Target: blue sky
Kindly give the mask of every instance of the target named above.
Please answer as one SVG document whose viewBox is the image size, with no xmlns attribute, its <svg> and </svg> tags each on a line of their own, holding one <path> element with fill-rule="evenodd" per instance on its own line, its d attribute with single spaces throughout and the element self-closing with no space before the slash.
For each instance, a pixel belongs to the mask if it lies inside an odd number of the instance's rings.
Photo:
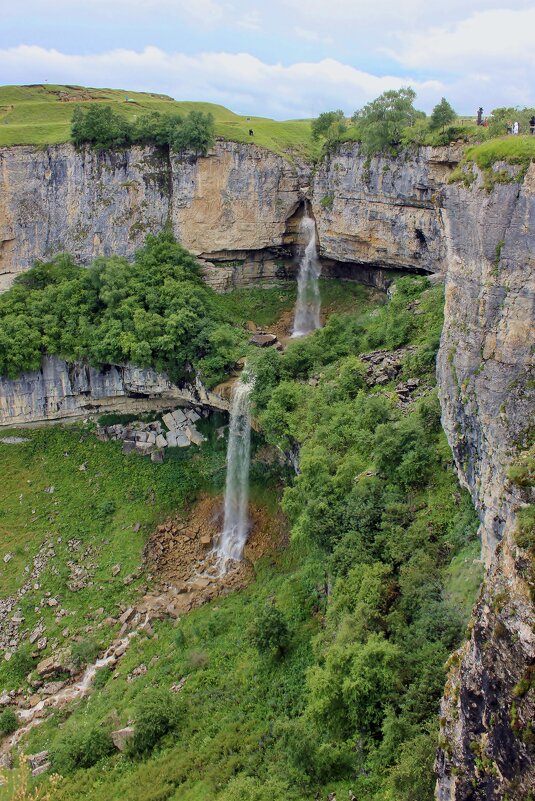
<svg viewBox="0 0 535 801">
<path fill-rule="evenodd" d="M 20 0 L 3 7 L 0 29 L 0 83 L 71 83 L 167 93 L 178 99 L 204 100 L 221 103 L 238 112 L 284 118 L 312 116 L 330 108 L 341 108 L 348 114 L 385 90 L 411 84 L 418 93 L 418 105 L 428 112 L 444 94 L 460 113 L 473 113 L 480 104 L 488 111 L 499 105 L 535 105 L 535 0 L 397 0 L 272 0 L 268 2 L 233 0 Z"/>
</svg>

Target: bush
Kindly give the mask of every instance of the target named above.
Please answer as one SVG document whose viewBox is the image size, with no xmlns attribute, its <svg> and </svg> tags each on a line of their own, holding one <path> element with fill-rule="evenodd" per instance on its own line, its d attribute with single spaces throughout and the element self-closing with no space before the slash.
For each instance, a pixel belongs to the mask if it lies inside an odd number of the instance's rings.
<svg viewBox="0 0 535 801">
<path fill-rule="evenodd" d="M 89 664 L 93 663 L 97 658 L 100 650 L 100 646 L 96 640 L 92 638 L 85 638 L 73 644 L 71 648 L 71 657 L 72 661 L 77 668 L 82 668 Z"/>
<path fill-rule="evenodd" d="M 85 769 L 91 767 L 104 758 L 114 752 L 114 745 L 110 734 L 98 726 L 82 729 L 65 731 L 53 745 L 50 750 L 50 758 L 53 769 L 64 776 L 80 768 Z"/>
<path fill-rule="evenodd" d="M 282 612 L 274 606 L 269 605 L 263 608 L 254 622 L 249 632 L 249 638 L 252 645 L 257 648 L 258 652 L 264 655 L 271 655 L 277 658 L 283 654 L 288 644 L 289 634 L 288 626 L 285 618 Z"/>
<path fill-rule="evenodd" d="M 108 106 L 97 104 L 84 111 L 79 105 L 74 109 L 71 127 L 71 138 L 75 145 L 80 145 L 84 143 L 88 143 L 98 150 L 127 146 L 131 141 L 131 128 L 127 120 Z"/>
<path fill-rule="evenodd" d="M 214 141 L 214 121 L 211 114 L 193 110 L 184 118 L 178 114 L 162 114 L 155 112 L 141 116 L 134 124 L 129 123 L 122 115 L 114 111 L 111 106 L 104 106 L 97 104 L 86 110 L 79 106 L 75 108 L 72 119 L 71 130 L 72 141 L 77 145 L 88 143 L 98 150 L 124 147 L 132 143 L 151 144 L 158 146 L 168 146 L 177 150 L 191 150 L 196 154 L 205 154 Z"/>
<path fill-rule="evenodd" d="M 370 154 L 381 152 L 394 152 L 402 142 L 403 129 L 414 124 L 418 118 L 422 116 L 413 106 L 416 94 L 412 88 L 406 87 L 399 90 L 388 90 L 353 115 L 353 122 L 357 125 L 364 149 Z"/>
<path fill-rule="evenodd" d="M 18 719 L 14 711 L 10 708 L 5 708 L 0 714 L 0 736 L 6 736 L 14 732 L 18 727 Z"/>
<path fill-rule="evenodd" d="M 0 296 L 0 375 L 15 377 L 25 370 L 38 370 L 44 353 L 55 354 L 72 361 L 88 360 L 92 365 L 133 363 L 141 367 L 151 366 L 168 373 L 174 381 L 192 379 L 192 369 L 197 368 L 206 383 L 215 383 L 243 352 L 245 334 L 227 323 L 214 292 L 205 285 L 200 277 L 198 262 L 166 231 L 157 236 L 149 236 L 144 247 L 136 252 L 133 264 L 120 257 L 98 258 L 87 268 L 75 265 L 69 256 L 61 256 L 46 264 L 40 263 L 18 279 L 10 290 Z"/>
<path fill-rule="evenodd" d="M 139 699 L 135 714 L 134 735 L 130 743 L 129 750 L 136 755 L 144 755 L 150 753 L 163 737 L 176 728 L 178 722 L 177 713 L 173 703 L 173 698 L 168 691 L 160 690 L 151 690 Z"/>
</svg>

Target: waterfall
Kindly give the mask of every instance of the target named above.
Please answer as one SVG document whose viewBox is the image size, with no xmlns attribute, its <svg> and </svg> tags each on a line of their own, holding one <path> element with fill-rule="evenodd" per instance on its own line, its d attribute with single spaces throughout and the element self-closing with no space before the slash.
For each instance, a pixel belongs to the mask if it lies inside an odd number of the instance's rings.
<svg viewBox="0 0 535 801">
<path fill-rule="evenodd" d="M 221 571 L 225 572 L 228 560 L 241 560 L 249 529 L 248 506 L 251 419 L 250 414 L 250 394 L 254 385 L 254 379 L 245 368 L 238 382 L 234 385 L 231 398 L 229 436 L 227 452 L 227 469 L 224 511 L 224 526 L 215 552 Z"/>
<path fill-rule="evenodd" d="M 320 318 L 321 299 L 318 279 L 321 271 L 321 266 L 318 256 L 315 221 L 309 214 L 308 208 L 305 208 L 305 213 L 300 224 L 300 230 L 306 239 L 307 243 L 299 265 L 297 299 L 295 308 L 294 323 L 292 337 L 298 337 L 308 334 L 321 327 Z"/>
</svg>

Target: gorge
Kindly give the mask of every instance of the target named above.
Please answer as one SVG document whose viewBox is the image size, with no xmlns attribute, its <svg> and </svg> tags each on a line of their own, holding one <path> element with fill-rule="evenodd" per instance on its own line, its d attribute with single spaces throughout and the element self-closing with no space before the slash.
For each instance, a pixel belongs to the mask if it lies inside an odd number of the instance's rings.
<svg viewBox="0 0 535 801">
<path fill-rule="evenodd" d="M 445 314 L 436 368 L 442 419 L 461 485 L 469 491 L 480 520 L 479 532 L 486 572 L 466 641 L 452 657 L 440 715 L 441 737 L 436 765 L 438 801 L 528 798 L 535 768 L 529 732 L 534 713 L 533 691 L 519 691 L 530 678 L 534 655 L 528 550 L 518 537 L 519 515 L 533 499 L 532 488 L 511 478 L 511 471 L 526 451 L 534 399 L 533 337 L 535 224 L 535 163 L 525 170 L 497 163 L 490 171 L 510 170 L 512 180 L 489 185 L 488 175 L 474 164 L 469 183 L 454 174 L 462 159 L 461 146 L 424 147 L 392 157 L 365 155 L 356 143 L 343 143 L 314 167 L 298 159 L 288 160 L 258 147 L 219 140 L 206 157 L 180 156 L 141 147 L 101 154 L 63 144 L 38 150 L 28 146 L 0 148 L 0 288 L 5 289 L 35 261 L 66 250 L 81 264 L 116 253 L 130 259 L 149 233 L 158 233 L 166 224 L 199 261 L 206 283 L 221 293 L 244 287 L 274 285 L 297 275 L 296 254 L 317 242 L 322 276 L 358 281 L 384 291 L 398 274 L 427 275 L 433 284 L 445 282 Z M 130 365 L 108 365 L 103 370 L 47 357 L 40 372 L 0 380 L 0 426 L 40 422 L 99 411 L 167 408 L 178 402 L 223 409 L 226 403 L 200 385 L 179 387 L 164 374 Z M 220 551 L 222 558 L 237 558 L 246 533 L 244 453 L 249 385 L 243 384 L 233 397 L 235 430 L 230 430 L 228 502 Z M 316 305 L 311 320 L 295 322 L 297 334 L 319 327 Z M 233 446 L 242 462 L 239 473 L 230 472 Z M 415 316 L 421 309 L 407 301 Z"/>
</svg>

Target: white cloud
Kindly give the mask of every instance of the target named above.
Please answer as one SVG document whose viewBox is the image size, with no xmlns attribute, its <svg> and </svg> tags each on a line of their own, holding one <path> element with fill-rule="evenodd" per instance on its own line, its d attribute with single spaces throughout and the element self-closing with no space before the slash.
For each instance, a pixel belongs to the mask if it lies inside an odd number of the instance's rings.
<svg viewBox="0 0 535 801">
<path fill-rule="evenodd" d="M 248 53 L 205 53 L 191 56 L 180 53 L 168 53 L 156 47 L 148 47 L 140 52 L 122 49 L 91 55 L 73 55 L 39 47 L 22 45 L 15 48 L 0 50 L 0 72 L 9 83 L 38 83 L 47 80 L 52 83 L 71 83 L 92 86 L 111 86 L 132 90 L 165 92 L 178 99 L 206 100 L 225 104 L 235 111 L 281 118 L 313 116 L 329 108 L 343 108 L 348 114 L 388 88 L 397 88 L 411 83 L 422 97 L 440 97 L 444 87 L 437 81 L 415 81 L 407 77 L 377 76 L 331 59 L 314 62 L 300 62 L 288 65 L 266 63 Z"/>
<path fill-rule="evenodd" d="M 535 32 L 535 6 L 519 10 L 505 9 L 488 10 L 474 14 L 450 26 L 435 27 L 404 35 L 401 48 L 389 51 L 401 64 L 413 68 L 443 69 L 458 73 L 465 72 L 472 67 L 495 74 L 497 68 L 509 67 L 515 69 L 520 65 L 535 64 L 534 36 Z"/>
<path fill-rule="evenodd" d="M 298 26 L 294 29 L 297 36 L 302 39 L 309 42 L 313 43 L 330 44 L 334 44 L 334 39 L 330 36 L 323 36 L 318 32 L 314 30 L 306 29 Z"/>
</svg>

